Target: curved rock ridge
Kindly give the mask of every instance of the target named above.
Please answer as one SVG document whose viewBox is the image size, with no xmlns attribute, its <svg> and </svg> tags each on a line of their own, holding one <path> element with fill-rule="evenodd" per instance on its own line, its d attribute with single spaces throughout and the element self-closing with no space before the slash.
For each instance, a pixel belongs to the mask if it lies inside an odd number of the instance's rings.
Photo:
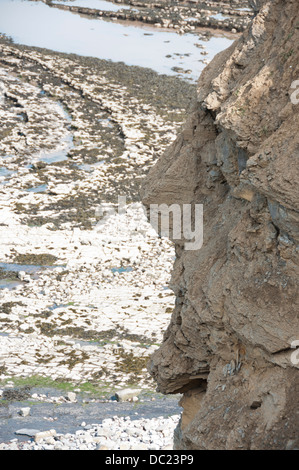
<svg viewBox="0 0 299 470">
<path fill-rule="evenodd" d="M 174 435 L 175 449 L 298 449 L 299 352 L 295 349 L 299 344 L 298 252 L 299 230 L 298 166 L 299 150 L 298 128 L 299 124 L 299 14 L 297 1 L 265 1 L 246 32 L 230 48 L 216 56 L 203 72 L 198 83 L 197 99 L 189 116 L 177 138 L 151 170 L 143 188 L 143 202 L 149 209 L 151 204 L 203 204 L 203 244 L 201 250 L 186 250 L 183 239 L 174 239 L 176 252 L 171 284 L 176 296 L 176 304 L 161 347 L 153 354 L 148 369 L 158 384 L 158 390 L 166 394 L 184 393 L 180 402 L 184 412 Z"/>
<path fill-rule="evenodd" d="M 233 33 L 244 31 L 247 27 L 253 14 L 259 7 L 259 0 L 228 0 L 213 2 L 205 0 L 201 2 L 194 0 L 183 2 L 177 0 L 173 2 L 166 0 L 157 1 L 147 0 L 122 0 L 106 2 L 97 6 L 86 4 L 82 1 L 81 6 L 72 4 L 72 1 L 59 3 L 60 0 L 41 0 L 51 7 L 69 11 L 83 15 L 121 21 L 136 21 L 158 27 L 173 29 L 181 34 L 192 31 L 199 28 L 210 28 L 230 31 Z M 119 4 L 118 10 L 112 7 L 113 4 Z"/>
</svg>

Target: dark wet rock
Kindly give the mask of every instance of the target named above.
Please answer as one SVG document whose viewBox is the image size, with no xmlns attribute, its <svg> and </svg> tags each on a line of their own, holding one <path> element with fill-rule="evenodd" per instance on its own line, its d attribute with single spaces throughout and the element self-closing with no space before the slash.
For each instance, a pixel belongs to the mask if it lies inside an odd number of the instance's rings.
<svg viewBox="0 0 299 470">
<path fill-rule="evenodd" d="M 2 398 L 3 400 L 12 401 L 22 401 L 27 399 L 31 397 L 30 388 L 28 387 L 23 387 L 25 388 L 20 388 L 8 389 L 3 391 Z"/>
<path fill-rule="evenodd" d="M 32 168 L 35 170 L 38 170 L 46 168 L 47 164 L 45 162 L 39 161 L 37 162 L 32 164 Z"/>
</svg>

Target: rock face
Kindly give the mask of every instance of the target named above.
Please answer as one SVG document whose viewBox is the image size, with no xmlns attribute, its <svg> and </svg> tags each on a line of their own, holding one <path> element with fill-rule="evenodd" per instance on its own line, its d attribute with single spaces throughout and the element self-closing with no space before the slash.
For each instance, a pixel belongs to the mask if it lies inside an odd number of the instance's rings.
<svg viewBox="0 0 299 470">
<path fill-rule="evenodd" d="M 143 188 L 143 203 L 149 208 L 151 204 L 203 204 L 204 216 L 203 228 L 204 240 L 201 250 L 185 250 L 183 238 L 175 240 L 176 258 L 172 275 L 172 287 L 176 295 L 176 305 L 162 344 L 152 357 L 148 368 L 158 385 L 158 390 L 166 394 L 184 393 L 181 403 L 184 410 L 174 437 L 176 449 L 291 449 L 299 447 L 298 427 L 299 355 L 293 348 L 299 345 L 298 253 L 299 227 L 298 179 L 299 139 L 298 135 L 299 121 L 299 16 L 297 0 L 265 2 L 248 30 L 227 50 L 216 56 L 200 77 L 196 103 L 180 134 L 150 172 Z"/>
</svg>

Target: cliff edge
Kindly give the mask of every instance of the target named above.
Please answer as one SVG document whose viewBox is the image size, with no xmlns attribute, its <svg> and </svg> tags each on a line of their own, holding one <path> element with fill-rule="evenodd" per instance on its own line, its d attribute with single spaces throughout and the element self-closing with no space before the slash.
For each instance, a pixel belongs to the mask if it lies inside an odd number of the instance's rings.
<svg viewBox="0 0 299 470">
<path fill-rule="evenodd" d="M 158 385 L 158 390 L 166 394 L 181 393 L 182 417 L 174 435 L 175 449 L 299 449 L 299 353 L 294 348 L 299 346 L 298 250 L 299 232 L 299 133 L 299 13 L 297 0 L 264 2 L 249 28 L 229 49 L 217 55 L 199 78 L 196 103 L 177 138 L 151 170 L 143 187 L 143 203 L 149 208 L 151 204 L 203 204 L 203 244 L 200 250 L 186 250 L 183 239 L 175 239 L 176 255 L 171 284 L 176 296 L 176 305 L 162 344 L 152 357 L 148 368 Z"/>
</svg>

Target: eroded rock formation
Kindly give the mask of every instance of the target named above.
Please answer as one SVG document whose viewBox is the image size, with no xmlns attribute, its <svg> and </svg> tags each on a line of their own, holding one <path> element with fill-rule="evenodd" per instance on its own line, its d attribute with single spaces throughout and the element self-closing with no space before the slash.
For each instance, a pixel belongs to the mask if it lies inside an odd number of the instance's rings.
<svg viewBox="0 0 299 470">
<path fill-rule="evenodd" d="M 299 226 L 298 169 L 299 147 L 299 85 L 299 14 L 297 0 L 265 2 L 248 30 L 227 50 L 216 56 L 200 77 L 196 104 L 178 137 L 152 169 L 143 188 L 143 202 L 148 207 L 152 204 L 204 204 L 204 240 L 202 248 L 196 251 L 184 250 L 184 240 L 175 240 L 176 258 L 172 275 L 172 287 L 176 295 L 176 305 L 162 345 L 152 358 L 149 368 L 158 385 L 158 390 L 166 394 L 183 393 L 181 404 L 184 410 L 174 438 L 176 449 L 291 449 L 299 447 L 298 424 L 299 373 L 294 346 L 299 339 L 298 256 Z"/>
</svg>

